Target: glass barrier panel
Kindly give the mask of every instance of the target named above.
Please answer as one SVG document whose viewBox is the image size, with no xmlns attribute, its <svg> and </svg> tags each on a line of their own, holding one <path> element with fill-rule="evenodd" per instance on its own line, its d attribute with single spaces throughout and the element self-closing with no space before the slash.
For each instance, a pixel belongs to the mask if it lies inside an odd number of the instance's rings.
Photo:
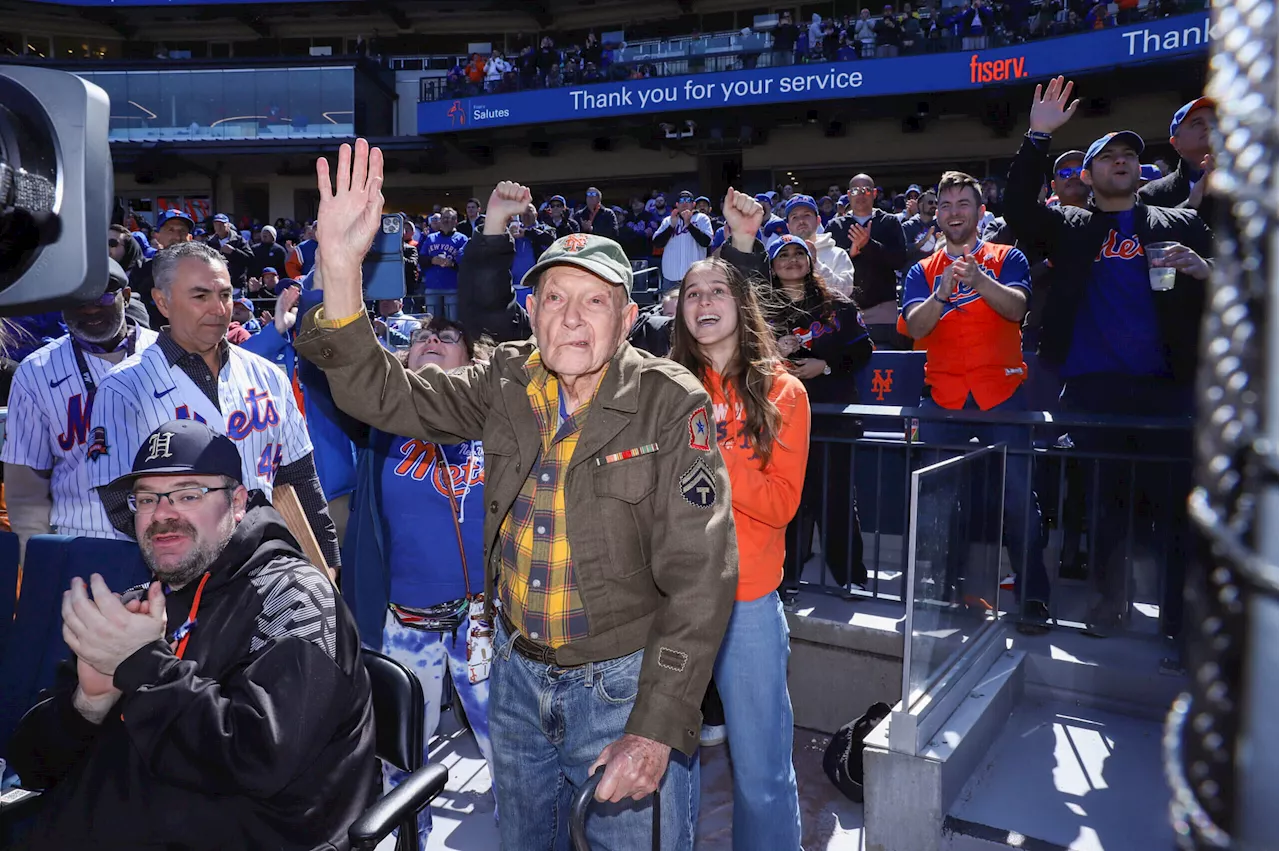
<svg viewBox="0 0 1280 851">
<path fill-rule="evenodd" d="M 916 470 L 912 475 L 908 568 L 907 641 L 903 675 L 903 706 L 910 709 L 940 680 L 980 632 L 995 622 L 999 589 L 1004 486 L 1005 446 L 1000 444 Z"/>
</svg>

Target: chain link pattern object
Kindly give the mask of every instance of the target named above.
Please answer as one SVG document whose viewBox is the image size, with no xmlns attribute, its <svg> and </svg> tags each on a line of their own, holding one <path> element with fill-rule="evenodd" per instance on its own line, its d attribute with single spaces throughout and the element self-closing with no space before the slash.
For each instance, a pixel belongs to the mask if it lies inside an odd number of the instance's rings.
<svg viewBox="0 0 1280 851">
<path fill-rule="evenodd" d="M 1264 722 L 1274 728 L 1275 664 L 1270 665 L 1270 682 L 1257 682 L 1249 665 L 1262 633 L 1275 653 L 1275 635 L 1265 636 L 1270 620 L 1256 615 L 1275 610 L 1277 589 L 1274 537 L 1276 505 L 1275 364 L 1277 247 L 1277 36 L 1275 6 L 1272 0 L 1214 0 L 1211 71 L 1205 94 L 1216 100 L 1219 126 L 1210 189 L 1223 216 L 1213 223 L 1217 237 L 1216 264 L 1207 299 L 1198 388 L 1200 405 L 1195 447 L 1196 487 L 1189 506 L 1197 542 L 1195 562 L 1188 569 L 1187 657 L 1190 684 L 1169 713 L 1164 739 L 1166 774 L 1172 789 L 1171 815 L 1180 849 L 1238 849 L 1260 847 L 1240 839 L 1245 782 L 1269 784 L 1273 823 L 1276 776 L 1274 745 L 1266 771 L 1249 772 L 1252 727 L 1247 707 L 1255 689 L 1265 689 L 1273 712 Z"/>
</svg>

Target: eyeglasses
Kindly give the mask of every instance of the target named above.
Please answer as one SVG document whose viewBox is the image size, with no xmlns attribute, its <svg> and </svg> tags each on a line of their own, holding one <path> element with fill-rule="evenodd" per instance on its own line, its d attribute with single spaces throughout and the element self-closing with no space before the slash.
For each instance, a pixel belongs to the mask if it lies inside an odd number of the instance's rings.
<svg viewBox="0 0 1280 851">
<path fill-rule="evenodd" d="M 1079 176 L 1082 172 L 1083 168 L 1079 166 L 1074 167 L 1068 167 L 1056 170 L 1055 175 L 1056 173 L 1057 178 L 1064 180 Z"/>
<path fill-rule="evenodd" d="M 220 491 L 232 490 L 232 487 L 191 487 L 161 493 L 142 492 L 128 494 L 127 500 L 129 507 L 135 514 L 152 514 L 159 506 L 162 498 L 168 499 L 170 506 L 182 512 L 192 511 L 201 504 L 208 493 Z"/>
<path fill-rule="evenodd" d="M 444 329 L 439 331 L 424 329 L 419 329 L 412 333 L 410 339 L 412 344 L 424 343 L 435 337 L 445 344 L 454 345 L 461 343 L 462 339 L 462 334 L 456 330 L 452 329 Z"/>
<path fill-rule="evenodd" d="M 119 247 L 121 241 L 116 238 L 109 238 L 107 242 L 109 247 L 110 248 L 114 248 Z"/>
<path fill-rule="evenodd" d="M 587 192 L 585 197 L 591 198 L 596 197 L 600 197 L 600 192 Z"/>
<path fill-rule="evenodd" d="M 849 194 L 854 195 L 860 195 L 872 193 L 876 190 L 872 188 L 864 187 L 854 187 L 849 189 Z"/>
</svg>

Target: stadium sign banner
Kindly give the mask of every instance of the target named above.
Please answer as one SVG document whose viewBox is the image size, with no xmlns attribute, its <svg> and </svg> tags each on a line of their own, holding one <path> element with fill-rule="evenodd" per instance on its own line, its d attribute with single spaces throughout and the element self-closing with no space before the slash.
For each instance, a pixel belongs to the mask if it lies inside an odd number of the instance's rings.
<svg viewBox="0 0 1280 851">
<path fill-rule="evenodd" d="M 516 93 L 422 102 L 418 106 L 418 133 L 425 134 L 477 130 L 492 127 L 778 103 L 963 90 L 1031 78 L 1043 81 L 1056 74 L 1075 74 L 1208 53 L 1210 19 L 1205 12 L 1000 48 L 893 58 L 786 66 L 555 88 Z"/>
</svg>

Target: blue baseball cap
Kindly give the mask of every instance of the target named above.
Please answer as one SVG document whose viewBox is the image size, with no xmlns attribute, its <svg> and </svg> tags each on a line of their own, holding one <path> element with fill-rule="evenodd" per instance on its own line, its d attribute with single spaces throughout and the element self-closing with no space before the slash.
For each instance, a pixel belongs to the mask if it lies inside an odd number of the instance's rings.
<svg viewBox="0 0 1280 851">
<path fill-rule="evenodd" d="M 168 221 L 176 218 L 187 222 L 189 226 L 189 230 L 194 230 L 195 224 L 191 216 L 184 211 L 179 209 L 171 208 L 161 213 L 157 219 L 157 228 L 163 227 Z"/>
<path fill-rule="evenodd" d="M 218 213 L 213 218 L 213 222 L 218 222 L 230 224 L 231 222 L 230 218 L 225 214 Z"/>
<path fill-rule="evenodd" d="M 837 205 L 849 206 L 849 198 L 847 194 L 842 194 L 837 201 Z"/>
<path fill-rule="evenodd" d="M 1084 169 L 1089 169 L 1092 161 L 1106 146 L 1116 141 L 1127 142 L 1132 146 L 1135 152 L 1140 156 L 1145 147 L 1142 137 L 1132 131 L 1125 130 L 1123 131 L 1114 131 L 1106 134 L 1093 142 L 1088 148 L 1082 165 Z"/>
<path fill-rule="evenodd" d="M 920 185 L 916 184 L 911 184 L 906 190 L 905 195 L 910 195 L 910 193 L 914 192 L 918 195 L 923 194 Z"/>
<path fill-rule="evenodd" d="M 263 273 L 264 275 L 268 273 L 279 275 L 278 271 L 274 267 L 268 266 L 263 268 Z"/>
<path fill-rule="evenodd" d="M 241 298 L 235 301 L 236 305 L 244 307 L 252 312 L 254 308 L 254 306 L 251 300 L 247 298 Z"/>
<path fill-rule="evenodd" d="M 1175 113 L 1171 122 L 1169 131 L 1170 137 L 1175 136 L 1180 125 L 1192 111 L 1204 107 L 1216 109 L 1216 101 L 1211 98 L 1202 96 L 1191 101 L 1184 105 Z"/>
<path fill-rule="evenodd" d="M 809 208 L 816 214 L 819 212 L 817 204 L 813 198 L 808 195 L 799 194 L 792 196 L 785 205 L 784 218 L 789 218 L 792 212 L 800 208 Z"/>
<path fill-rule="evenodd" d="M 1141 167 L 1141 179 L 1148 182 L 1160 179 L 1163 175 L 1158 166 L 1151 164 L 1143 164 Z"/>
<path fill-rule="evenodd" d="M 798 245 L 804 249 L 809 256 L 812 264 L 813 258 L 813 253 L 808 243 L 804 240 L 792 234 L 786 234 L 780 236 L 768 245 L 767 252 L 769 260 L 772 263 L 782 249 L 789 245 Z"/>
<path fill-rule="evenodd" d="M 762 203 L 768 203 L 772 204 L 772 198 L 770 193 L 760 193 L 755 196 L 755 201 Z"/>
<path fill-rule="evenodd" d="M 566 201 L 564 196 L 558 195 L 554 195 L 548 200 L 548 204 L 554 203 L 558 201 L 562 205 L 567 205 Z"/>
<path fill-rule="evenodd" d="M 709 205 L 711 203 L 710 199 L 706 196 L 699 196 L 695 199 L 695 203 L 706 201 Z"/>
</svg>

